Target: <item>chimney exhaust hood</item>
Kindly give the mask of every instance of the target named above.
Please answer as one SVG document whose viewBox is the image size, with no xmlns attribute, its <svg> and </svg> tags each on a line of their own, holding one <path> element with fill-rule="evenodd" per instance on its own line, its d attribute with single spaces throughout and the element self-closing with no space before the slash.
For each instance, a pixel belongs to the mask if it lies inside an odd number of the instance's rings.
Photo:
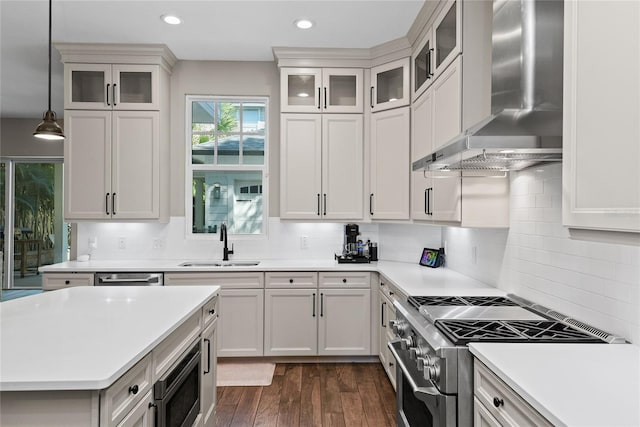
<svg viewBox="0 0 640 427">
<path fill-rule="evenodd" d="M 446 170 L 483 170 L 496 171 L 518 170 L 544 162 L 562 161 L 562 90 L 563 68 L 563 0 L 494 0 L 493 7 L 491 93 L 491 115 L 468 129 L 432 153 L 413 163 L 413 170 L 441 171 Z"/>
</svg>

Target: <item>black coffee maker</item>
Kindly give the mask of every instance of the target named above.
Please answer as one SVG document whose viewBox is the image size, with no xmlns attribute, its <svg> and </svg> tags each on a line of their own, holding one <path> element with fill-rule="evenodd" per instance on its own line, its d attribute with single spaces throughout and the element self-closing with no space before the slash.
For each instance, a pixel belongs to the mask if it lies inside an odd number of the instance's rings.
<svg viewBox="0 0 640 427">
<path fill-rule="evenodd" d="M 356 224 L 345 224 L 345 233 L 342 254 L 336 254 L 335 257 L 338 263 L 366 263 L 370 262 L 369 257 L 364 254 L 364 245 L 362 241 L 358 239 L 359 233 L 359 226 Z"/>
</svg>

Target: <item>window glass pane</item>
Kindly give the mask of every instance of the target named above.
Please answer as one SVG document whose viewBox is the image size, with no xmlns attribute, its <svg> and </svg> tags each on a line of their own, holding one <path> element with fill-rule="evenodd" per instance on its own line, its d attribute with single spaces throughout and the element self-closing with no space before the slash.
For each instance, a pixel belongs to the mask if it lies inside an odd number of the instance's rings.
<svg viewBox="0 0 640 427">
<path fill-rule="evenodd" d="M 63 222 L 62 215 L 62 163 L 15 163 L 14 231 L 13 241 L 14 245 L 14 287 L 31 288 L 41 288 L 41 277 L 36 273 L 39 266 L 61 262 L 68 260 L 68 225 Z"/>
<path fill-rule="evenodd" d="M 229 233 L 238 234 L 262 234 L 263 222 L 263 201 L 262 192 L 258 191 L 262 185 L 262 171 L 193 171 L 193 216 L 192 229 L 193 233 L 218 233 L 221 223 L 227 223 Z"/>
<path fill-rule="evenodd" d="M 234 103 L 223 103 L 218 103 L 218 116 L 217 131 L 222 136 L 228 135 L 230 133 L 240 131 L 240 104 Z"/>
<path fill-rule="evenodd" d="M 436 67 L 438 67 L 455 47 L 456 45 L 456 3 L 453 4 L 443 20 L 436 29 Z"/>
<path fill-rule="evenodd" d="M 242 128 L 243 133 L 254 133 L 263 134 L 265 130 L 265 105 L 262 103 L 244 103 L 243 105 Z"/>
<path fill-rule="evenodd" d="M 254 135 L 250 136 L 245 136 L 243 139 L 243 164 L 251 164 L 260 165 L 264 164 L 264 135 Z"/>
<path fill-rule="evenodd" d="M 215 160 L 215 106 L 214 102 L 208 101 L 193 101 L 192 106 L 192 164 L 213 164 Z"/>
</svg>

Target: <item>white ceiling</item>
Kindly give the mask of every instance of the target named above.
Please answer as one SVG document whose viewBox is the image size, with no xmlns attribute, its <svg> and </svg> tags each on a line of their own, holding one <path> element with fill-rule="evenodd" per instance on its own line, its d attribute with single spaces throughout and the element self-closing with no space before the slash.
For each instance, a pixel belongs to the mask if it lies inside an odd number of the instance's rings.
<svg viewBox="0 0 640 427">
<path fill-rule="evenodd" d="M 425 0 L 263 0 L 135 1 L 113 0 L 53 0 L 53 42 L 116 43 L 162 43 L 167 45 L 180 60 L 248 60 L 269 61 L 273 59 L 271 48 L 275 46 L 368 48 L 405 35 Z M 40 0 L 0 0 L 0 116 L 10 118 L 40 117 L 47 107 L 47 36 L 48 2 Z M 62 66 L 58 52 L 53 49 L 52 101 L 54 110 L 61 116 L 63 112 L 63 91 Z M 304 31 L 295 28 L 292 21 L 305 16 L 317 23 L 313 29 Z M 183 24 L 171 27 L 160 20 L 162 14 L 175 14 L 183 18 Z"/>
</svg>

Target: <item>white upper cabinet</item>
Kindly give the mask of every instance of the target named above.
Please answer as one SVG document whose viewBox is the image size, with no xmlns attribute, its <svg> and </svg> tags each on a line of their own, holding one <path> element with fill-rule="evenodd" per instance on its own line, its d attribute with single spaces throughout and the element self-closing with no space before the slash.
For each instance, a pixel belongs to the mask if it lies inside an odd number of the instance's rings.
<svg viewBox="0 0 640 427">
<path fill-rule="evenodd" d="M 413 70 L 412 92 L 414 100 L 428 88 L 457 56 L 462 50 L 462 4 L 460 0 L 442 2 L 443 6 L 427 30 L 423 38 L 414 51 L 411 59 Z"/>
<path fill-rule="evenodd" d="M 123 110 L 159 110 L 159 65 L 113 64 L 96 64 L 70 63 L 65 65 L 65 94 L 64 99 L 65 109 Z"/>
<path fill-rule="evenodd" d="M 371 111 L 375 112 L 402 106 L 409 105 L 410 97 L 410 83 L 409 79 L 410 69 L 410 58 L 405 58 L 371 68 L 371 84 L 369 96 L 369 103 Z"/>
<path fill-rule="evenodd" d="M 355 68 L 281 68 L 281 112 L 317 113 L 363 113 L 363 70 Z"/>
<path fill-rule="evenodd" d="M 563 224 L 570 227 L 592 229 L 640 232 L 640 78 L 640 51 L 638 44 L 640 33 L 638 22 L 640 15 L 640 3 L 633 1 L 608 2 L 568 1 L 564 3 L 564 75 L 563 190 Z M 605 58 L 593 52 L 606 52 Z"/>
</svg>

